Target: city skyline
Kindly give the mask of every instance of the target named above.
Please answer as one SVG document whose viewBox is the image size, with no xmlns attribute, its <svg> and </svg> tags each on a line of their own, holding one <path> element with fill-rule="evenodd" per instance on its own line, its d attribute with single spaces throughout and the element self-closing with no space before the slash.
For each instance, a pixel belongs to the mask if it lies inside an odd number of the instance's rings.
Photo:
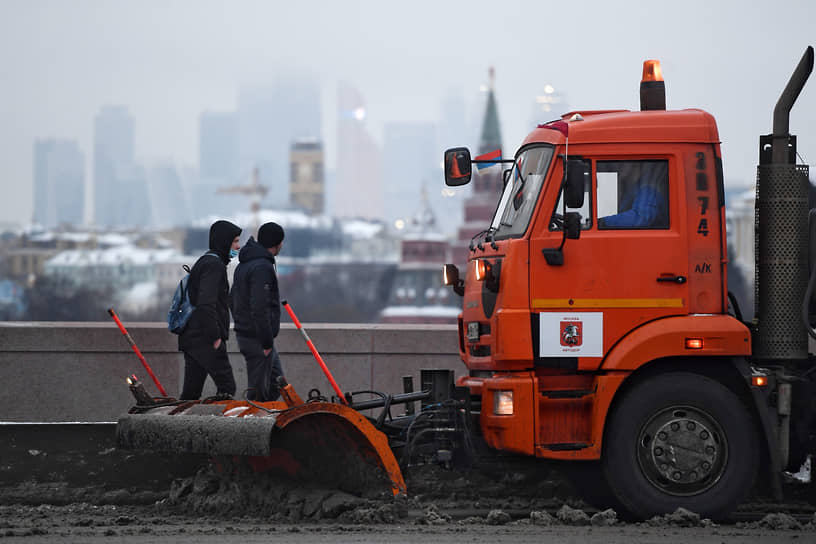
<svg viewBox="0 0 816 544">
<path fill-rule="evenodd" d="M 126 105 L 104 105 L 94 114 L 92 173 L 79 189 L 79 210 L 61 210 L 62 215 L 80 218 L 72 225 L 121 228 L 138 226 L 167 227 L 184 225 L 210 215 L 231 215 L 244 211 L 252 201 L 271 209 L 299 208 L 293 191 L 289 153 L 292 147 L 309 141 L 323 145 L 320 129 L 321 112 L 316 97 L 314 81 L 303 80 L 240 91 L 236 111 L 203 110 L 198 116 L 198 162 L 190 169 L 172 159 L 139 160 L 134 151 L 138 123 Z M 428 122 L 385 122 L 382 148 L 374 141 L 366 121 L 365 98 L 349 84 L 340 84 L 341 94 L 335 114 L 343 158 L 338 169 L 327 174 L 338 182 L 323 184 L 321 214 L 384 220 L 390 228 L 398 230 L 419 209 L 438 170 L 436 151 L 439 145 L 437 124 Z M 452 237 L 461 221 L 464 192 L 448 189 L 430 205 L 441 219 L 439 228 Z M 247 193 L 254 171 L 258 173 L 265 196 L 259 199 Z M 462 117 L 448 127 L 449 134 L 466 134 Z M 390 164 L 388 172 L 379 173 L 378 166 L 384 157 Z M 362 202 L 373 195 L 389 201 Z M 45 186 L 40 188 L 34 198 L 43 198 Z M 66 208 L 77 204 L 61 197 Z M 33 220 L 44 215 L 35 208 Z M 333 207 L 325 204 L 336 200 Z"/>
<path fill-rule="evenodd" d="M 80 1 L 72 2 L 4 2 L 0 7 L 0 60 L 7 71 L 0 106 L 0 187 L 6 196 L 0 204 L 0 222 L 27 223 L 33 215 L 33 142 L 38 139 L 75 139 L 85 156 L 86 184 L 93 173 L 93 116 L 105 105 L 124 105 L 135 121 L 134 154 L 145 165 L 169 161 L 182 170 L 198 163 L 198 123 L 203 111 L 236 111 L 242 89 L 258 88 L 288 79 L 314 79 L 317 83 L 328 174 L 337 167 L 336 82 L 346 79 L 365 96 L 367 122 L 373 141 L 382 147 L 386 122 L 426 122 L 439 124 L 440 148 L 458 144 L 475 145 L 483 111 L 479 86 L 486 83 L 488 66 L 496 67 L 496 89 L 506 155 L 511 155 L 531 126 L 531 111 L 541 90 L 551 84 L 573 109 L 622 108 L 637 109 L 637 88 L 642 60 L 656 57 L 663 62 L 669 108 L 701 107 L 718 118 L 727 185 L 750 185 L 755 176 L 759 135 L 770 132 L 772 107 L 808 42 L 810 18 L 816 7 L 805 1 L 783 2 L 782 7 L 748 6 L 738 2 L 688 2 L 682 10 L 636 1 L 613 6 L 576 3 L 566 6 L 506 2 L 498 9 L 486 2 L 438 4 L 420 1 L 408 9 L 366 1 L 304 6 L 246 2 L 237 7 L 213 2 L 150 4 Z M 807 85 L 791 115 L 791 132 L 799 137 L 801 157 L 811 161 L 816 144 L 816 94 Z M 467 142 L 449 136 L 449 120 L 464 118 Z"/>
<path fill-rule="evenodd" d="M 33 166 L 34 188 L 34 206 L 33 215 L 35 221 L 47 228 L 63 224 L 82 224 L 85 208 L 85 155 L 74 140 L 47 139 L 37 140 L 34 144 L 34 162 Z"/>
</svg>

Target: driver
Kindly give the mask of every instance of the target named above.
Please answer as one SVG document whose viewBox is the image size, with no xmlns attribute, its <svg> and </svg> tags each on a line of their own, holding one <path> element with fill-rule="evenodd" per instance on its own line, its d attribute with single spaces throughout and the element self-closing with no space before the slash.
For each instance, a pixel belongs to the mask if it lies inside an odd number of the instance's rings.
<svg viewBox="0 0 816 544">
<path fill-rule="evenodd" d="M 667 165 L 664 160 L 639 163 L 629 163 L 632 167 L 628 170 L 621 169 L 620 174 L 622 190 L 622 195 L 618 209 L 623 211 L 613 215 L 599 218 L 599 228 L 639 228 L 662 227 L 667 225 L 667 205 L 666 198 L 661 189 L 666 186 L 667 176 Z"/>
</svg>

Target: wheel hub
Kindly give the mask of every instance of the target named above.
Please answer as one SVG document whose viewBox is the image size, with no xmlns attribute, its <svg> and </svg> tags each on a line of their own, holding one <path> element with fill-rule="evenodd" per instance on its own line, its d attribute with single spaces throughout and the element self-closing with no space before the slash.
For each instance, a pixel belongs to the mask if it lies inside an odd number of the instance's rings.
<svg viewBox="0 0 816 544">
<path fill-rule="evenodd" d="M 663 477 L 678 483 L 693 483 L 710 475 L 717 456 L 717 445 L 710 430 L 698 422 L 688 419 L 678 419 L 667 423 L 659 429 L 652 443 L 651 451 L 654 463 Z"/>
<path fill-rule="evenodd" d="M 708 488 L 718 480 L 724 467 L 727 454 L 727 447 L 717 423 L 706 413 L 686 408 L 675 408 L 656 415 L 642 428 L 639 444 L 638 459 L 645 476 L 656 486 L 671 494 L 680 495 L 689 495 L 698 493 Z"/>
</svg>

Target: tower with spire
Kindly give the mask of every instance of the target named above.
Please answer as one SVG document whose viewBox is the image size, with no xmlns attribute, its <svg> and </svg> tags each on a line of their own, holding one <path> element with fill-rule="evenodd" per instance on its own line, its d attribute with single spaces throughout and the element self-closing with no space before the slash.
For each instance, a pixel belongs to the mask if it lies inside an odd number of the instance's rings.
<svg viewBox="0 0 816 544">
<path fill-rule="evenodd" d="M 495 69 L 491 66 L 488 71 L 488 93 L 484 118 L 482 125 L 482 129 L 478 151 L 480 155 L 494 151 L 501 148 L 501 133 L 499 123 L 498 111 L 496 103 L 495 92 Z"/>
<path fill-rule="evenodd" d="M 463 264 L 467 262 L 469 243 L 473 236 L 488 228 L 490 222 L 502 189 L 502 168 L 492 167 L 480 171 L 474 168 L 472 182 L 472 194 L 464 201 L 464 222 L 458 230 L 457 240 L 453 245 L 453 256 L 456 264 Z M 491 66 L 488 71 L 488 79 L 487 98 L 478 150 L 479 155 L 502 149 L 501 133 L 495 89 L 495 69 Z"/>
</svg>

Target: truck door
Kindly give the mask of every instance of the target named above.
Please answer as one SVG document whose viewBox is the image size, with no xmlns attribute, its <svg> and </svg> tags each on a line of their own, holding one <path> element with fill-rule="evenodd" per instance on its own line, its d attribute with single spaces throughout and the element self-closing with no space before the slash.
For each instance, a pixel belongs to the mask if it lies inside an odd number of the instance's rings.
<svg viewBox="0 0 816 544">
<path fill-rule="evenodd" d="M 562 210 L 560 198 L 553 211 L 542 211 L 542 216 L 551 218 L 535 225 L 530 244 L 530 288 L 534 330 L 538 328 L 538 345 L 533 347 L 537 366 L 550 366 L 589 370 L 597 368 L 606 352 L 624 335 L 644 323 L 661 317 L 687 313 L 689 266 L 684 215 L 685 201 L 678 197 L 681 191 L 677 161 L 671 156 L 639 158 L 585 160 L 591 183 L 587 183 L 584 209 L 578 210 L 582 215 L 580 240 L 566 239 L 563 249 L 563 265 L 548 264 L 541 250 L 559 246 L 562 236 L 559 218 Z"/>
</svg>

